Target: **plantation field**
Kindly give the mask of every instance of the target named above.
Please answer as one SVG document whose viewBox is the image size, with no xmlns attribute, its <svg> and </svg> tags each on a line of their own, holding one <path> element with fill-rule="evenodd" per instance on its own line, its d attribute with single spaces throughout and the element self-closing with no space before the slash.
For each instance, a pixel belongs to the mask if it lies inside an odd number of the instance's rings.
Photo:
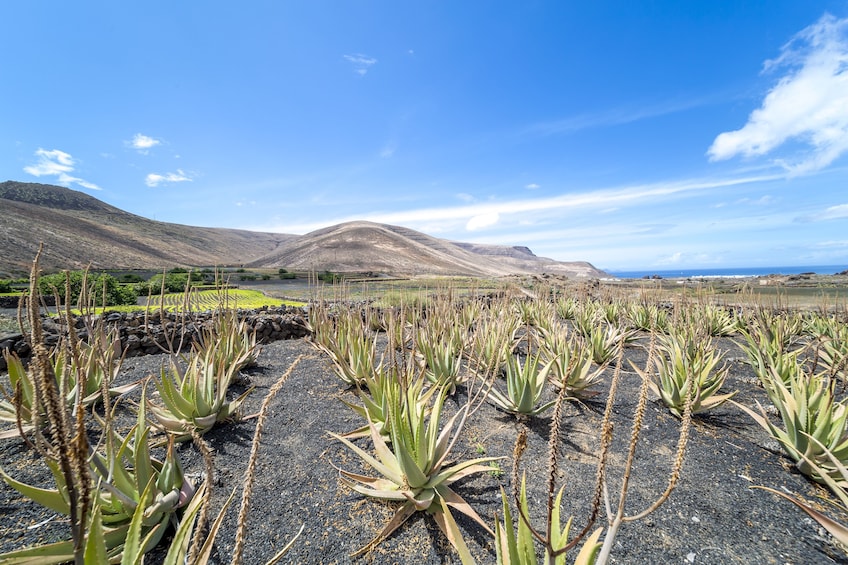
<svg viewBox="0 0 848 565">
<path fill-rule="evenodd" d="M 363 306 L 371 285 L 312 286 L 319 299 L 308 312 L 312 339 L 271 342 L 260 348 L 224 313 L 216 322 L 216 338 L 203 340 L 208 353 L 189 358 L 152 355 L 106 363 L 91 375 L 116 375 L 115 386 L 155 382 L 123 393 L 113 409 L 83 425 L 141 429 L 155 420 L 160 423 L 132 439 L 136 470 L 166 432 L 179 442 L 190 425 L 204 439 L 167 453 L 180 460 L 187 477 L 217 477 L 212 495 L 201 482 L 191 501 L 222 515 L 211 562 L 264 563 L 300 531 L 288 557 L 291 563 L 419 563 L 426 565 L 482 563 L 538 563 L 533 557 L 569 539 L 574 546 L 568 563 L 585 563 L 575 553 L 598 542 L 604 552 L 596 563 L 848 563 L 843 547 L 815 524 L 848 519 L 848 497 L 838 479 L 848 477 L 845 376 L 848 342 L 845 308 L 771 308 L 727 306 L 738 295 L 711 289 L 646 285 L 616 288 L 579 282 L 562 289 L 523 278 L 491 288 L 459 281 L 388 283 Z M 69 520 L 54 519 L 55 510 L 44 508 L 4 476 L 0 487 L 0 508 L 12 509 L 0 528 L 0 563 L 13 563 L 5 552 L 67 538 Z M 200 290 L 152 298 L 150 308 L 205 310 L 280 303 L 255 290 Z M 21 408 L 7 406 L 5 420 L 10 439 L 0 459 L 4 472 L 28 484 L 50 484 L 50 469 L 34 463 L 30 445 L 14 438 Z M 163 523 L 192 524 L 193 511 L 157 503 L 182 487 L 156 468 L 157 480 L 125 481 L 134 502 L 146 488 L 160 488 L 148 512 Z M 512 509 L 519 509 L 539 532 L 560 532 L 562 518 L 575 517 L 575 528 L 560 540 L 533 538 Z M 531 557 L 509 562 L 498 555 L 517 529 Z M 150 551 L 148 561 L 161 563 L 181 530 Z M 244 513 L 225 508 L 228 495 L 241 489 Z M 134 548 L 116 536 L 116 551 Z M 836 535 L 848 538 L 848 530 L 836 523 Z M 207 359 L 226 370 L 206 371 Z"/>
<path fill-rule="evenodd" d="M 300 306 L 302 303 L 268 297 L 258 290 L 238 289 L 230 289 L 225 291 L 212 290 L 192 291 L 187 295 L 183 293 L 173 293 L 141 299 L 140 306 L 129 307 L 136 310 L 148 307 L 157 309 L 161 307 L 169 311 L 185 311 L 198 312 L 216 309 L 222 307 L 229 309 L 255 309 L 270 306 L 274 307 L 286 305 Z"/>
</svg>

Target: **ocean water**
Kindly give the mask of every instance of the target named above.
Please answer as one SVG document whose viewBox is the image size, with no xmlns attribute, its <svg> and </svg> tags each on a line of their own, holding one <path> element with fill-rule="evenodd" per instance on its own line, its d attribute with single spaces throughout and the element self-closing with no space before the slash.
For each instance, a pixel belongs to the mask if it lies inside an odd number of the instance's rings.
<svg viewBox="0 0 848 565">
<path fill-rule="evenodd" d="M 653 269 L 633 271 L 604 270 L 616 278 L 632 278 L 639 279 L 656 275 L 665 279 L 672 278 L 736 278 L 766 276 L 771 274 L 782 275 L 789 275 L 805 273 L 811 273 L 829 275 L 848 270 L 848 265 L 810 265 L 805 266 L 778 266 L 735 268 L 724 268 L 716 269 L 710 268 L 688 269 Z"/>
</svg>

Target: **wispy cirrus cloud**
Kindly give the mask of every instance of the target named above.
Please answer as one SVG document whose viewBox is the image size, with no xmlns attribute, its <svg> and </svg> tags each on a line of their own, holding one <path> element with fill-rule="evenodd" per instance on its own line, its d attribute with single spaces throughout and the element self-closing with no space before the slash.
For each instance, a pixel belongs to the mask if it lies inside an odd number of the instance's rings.
<svg viewBox="0 0 848 565">
<path fill-rule="evenodd" d="M 564 118 L 535 123 L 525 128 L 521 133 L 528 135 L 552 135 L 573 133 L 582 130 L 603 127 L 617 126 L 680 112 L 701 106 L 709 102 L 707 98 L 694 98 L 686 100 L 673 100 L 650 105 L 618 107 L 595 113 L 585 113 Z"/>
<path fill-rule="evenodd" d="M 360 214 L 321 221 L 270 227 L 255 226 L 249 229 L 282 231 L 288 233 L 304 233 L 339 223 L 355 220 L 366 220 L 381 223 L 403 225 L 431 233 L 454 231 L 474 231 L 510 220 L 525 225 L 579 211 L 582 216 L 588 211 L 597 213 L 612 208 L 624 208 L 673 198 L 685 193 L 700 193 L 714 189 L 783 179 L 783 175 L 774 174 L 720 179 L 695 179 L 683 181 L 642 185 L 563 194 L 551 197 L 478 202 L 466 199 L 464 204 L 434 208 L 422 208 L 380 213 Z M 465 195 L 461 193 L 456 195 L 460 200 Z"/>
<path fill-rule="evenodd" d="M 142 154 L 148 154 L 150 149 L 162 143 L 161 140 L 144 135 L 138 132 L 130 141 L 126 141 L 125 144 L 135 150 Z"/>
<path fill-rule="evenodd" d="M 181 182 L 190 182 L 194 180 L 181 169 L 177 169 L 177 171 L 163 174 L 153 173 L 148 174 L 145 179 L 145 184 L 149 187 L 157 187 L 163 184 L 169 184 Z"/>
<path fill-rule="evenodd" d="M 101 188 L 95 184 L 69 174 L 75 171 L 76 161 L 70 154 L 57 149 L 49 150 L 40 148 L 34 153 L 38 160 L 35 164 L 26 166 L 23 170 L 27 173 L 37 177 L 48 176 L 55 176 L 58 184 L 65 186 L 69 186 L 75 184 L 91 190 L 101 190 Z"/>
<path fill-rule="evenodd" d="M 376 58 L 360 53 L 350 54 L 343 55 L 343 58 L 352 64 L 355 72 L 361 76 L 365 76 L 372 66 L 379 62 Z"/>
<path fill-rule="evenodd" d="M 829 207 L 826 209 L 824 211 L 818 218 L 827 220 L 848 218 L 848 204 L 842 204 Z"/>
<path fill-rule="evenodd" d="M 805 146 L 804 150 L 785 156 L 775 158 L 774 162 L 784 167 L 793 174 L 800 174 L 825 168 L 848 150 L 848 18 L 838 19 L 826 13 L 819 21 L 801 31 L 782 47 L 780 56 L 764 63 L 764 72 L 772 72 L 782 68 L 787 70 L 765 97 L 761 106 L 750 114 L 747 122 L 741 129 L 722 133 L 716 137 L 707 153 L 711 161 L 725 160 L 736 156 L 757 157 L 770 153 L 789 141 L 799 142 Z"/>
<path fill-rule="evenodd" d="M 489 212 L 475 216 L 469 219 L 465 227 L 466 231 L 477 231 L 491 227 L 497 224 L 500 219 L 500 213 L 495 211 L 496 212 Z"/>
<path fill-rule="evenodd" d="M 848 248 L 848 240 L 831 240 L 827 241 L 823 241 L 816 244 L 816 247 L 821 248 L 834 248 L 839 249 L 844 248 Z"/>
<path fill-rule="evenodd" d="M 848 204 L 840 204 L 828 207 L 818 212 L 797 216 L 794 218 L 796 222 L 807 223 L 833 220 L 848 219 Z"/>
</svg>

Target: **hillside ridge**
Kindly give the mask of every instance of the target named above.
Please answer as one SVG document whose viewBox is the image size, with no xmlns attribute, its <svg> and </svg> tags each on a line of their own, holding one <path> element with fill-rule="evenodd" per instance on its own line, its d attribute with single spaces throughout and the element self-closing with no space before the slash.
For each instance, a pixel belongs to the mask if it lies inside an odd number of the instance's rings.
<svg viewBox="0 0 848 565">
<path fill-rule="evenodd" d="M 594 278 L 606 275 L 587 262 L 562 262 L 536 256 L 528 247 L 466 243 L 441 239 L 406 227 L 363 221 L 352 221 L 324 228 L 302 235 L 260 232 L 234 229 L 198 227 L 155 221 L 121 210 L 85 193 L 54 185 L 8 181 L 0 183 L 0 201 L 4 214 L 0 214 L 0 277 L 26 274 L 41 241 L 46 245 L 41 264 L 46 271 L 83 267 L 159 269 L 174 267 L 237 266 L 335 272 L 371 272 L 395 276 L 456 275 L 493 277 L 514 274 L 552 274 L 570 277 Z"/>
</svg>

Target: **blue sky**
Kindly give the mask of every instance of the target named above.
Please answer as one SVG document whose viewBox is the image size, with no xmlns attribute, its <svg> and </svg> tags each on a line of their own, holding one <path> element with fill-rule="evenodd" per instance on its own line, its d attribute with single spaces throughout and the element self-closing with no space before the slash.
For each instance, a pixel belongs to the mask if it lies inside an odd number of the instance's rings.
<svg viewBox="0 0 848 565">
<path fill-rule="evenodd" d="M 47 2 L 0 2 L 4 47 L 0 52 L 0 178 L 65 185 L 142 216 L 183 224 L 300 233 L 357 218 L 401 225 L 453 240 L 528 246 L 538 254 L 561 260 L 586 260 L 610 270 L 848 264 L 848 1 L 628 1 L 414 2 L 364 1 Z"/>
</svg>

